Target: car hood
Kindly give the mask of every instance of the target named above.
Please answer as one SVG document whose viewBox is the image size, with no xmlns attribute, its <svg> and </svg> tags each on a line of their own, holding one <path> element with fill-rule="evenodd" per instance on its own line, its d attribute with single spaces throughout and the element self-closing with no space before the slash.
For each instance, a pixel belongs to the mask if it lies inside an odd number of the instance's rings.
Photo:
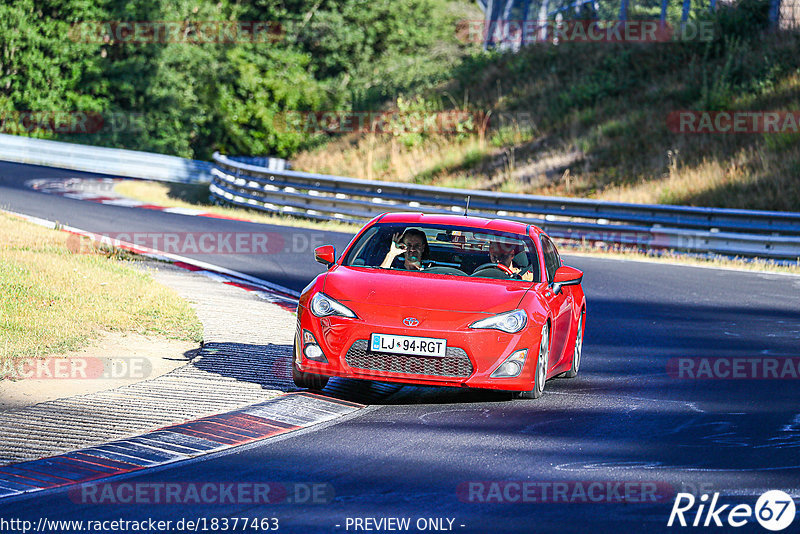
<svg viewBox="0 0 800 534">
<path fill-rule="evenodd" d="M 327 273 L 322 291 L 336 300 L 364 303 L 377 306 L 387 306 L 474 313 L 481 312 L 493 314 L 508 311 L 517 307 L 532 283 L 431 274 L 405 271 L 340 266 Z"/>
</svg>

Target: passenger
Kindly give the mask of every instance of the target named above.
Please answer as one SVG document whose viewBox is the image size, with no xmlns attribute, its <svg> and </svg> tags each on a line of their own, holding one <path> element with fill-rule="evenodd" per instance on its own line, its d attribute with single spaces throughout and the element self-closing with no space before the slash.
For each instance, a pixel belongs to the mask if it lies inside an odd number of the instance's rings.
<svg viewBox="0 0 800 534">
<path fill-rule="evenodd" d="M 392 237 L 390 249 L 380 266 L 382 268 L 391 268 L 394 261 L 397 257 L 404 254 L 403 263 L 403 268 L 407 270 L 423 270 L 422 262 L 428 259 L 430 251 L 426 236 L 421 230 L 411 228 L 406 230 L 403 234 L 395 233 Z"/>
<path fill-rule="evenodd" d="M 491 262 L 497 264 L 500 269 L 508 272 L 509 276 L 518 275 L 522 270 L 513 264 L 514 258 L 520 250 L 518 246 L 514 244 L 497 241 L 491 241 L 489 245 L 489 255 Z M 533 273 L 527 270 L 520 278 L 527 281 L 533 281 Z"/>
</svg>

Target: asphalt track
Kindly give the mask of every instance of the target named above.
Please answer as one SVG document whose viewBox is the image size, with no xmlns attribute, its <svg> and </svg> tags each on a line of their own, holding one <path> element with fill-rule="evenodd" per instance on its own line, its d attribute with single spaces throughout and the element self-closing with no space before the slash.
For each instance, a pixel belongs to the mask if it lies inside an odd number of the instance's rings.
<svg viewBox="0 0 800 534">
<path fill-rule="evenodd" d="M 796 370 L 800 330 L 800 277 L 772 275 L 639 262 L 567 256 L 565 262 L 585 271 L 584 284 L 588 305 L 583 367 L 577 379 L 551 379 L 541 400 L 511 401 L 506 394 L 468 390 L 406 387 L 351 417 L 272 441 L 125 477 L 126 483 L 263 482 L 319 484 L 336 495 L 310 504 L 302 490 L 275 504 L 86 504 L 61 489 L 0 503 L 0 518 L 110 520 L 226 518 L 280 518 L 280 532 L 386 532 L 354 528 L 354 518 L 410 518 L 412 533 L 419 518 L 451 518 L 454 532 L 639 532 L 710 531 L 768 532 L 754 521 L 740 528 L 666 526 L 676 492 L 720 494 L 720 503 L 755 505 L 758 495 L 771 488 L 786 491 L 800 504 L 800 381 L 793 379 L 679 379 L 675 373 L 677 358 L 744 358 L 759 362 L 793 356 Z M 87 203 L 25 190 L 24 179 L 83 175 L 75 172 L 0 162 L 0 207 L 94 231 L 252 231 L 252 224 Z M 300 290 L 320 269 L 309 251 L 317 241 L 334 243 L 340 251 L 351 236 L 333 233 L 273 226 L 265 229 L 297 244 L 273 255 L 197 255 L 201 259 Z M 639 489 L 656 487 L 655 502 L 585 502 L 575 488 L 588 488 L 592 481 L 639 484 Z M 543 489 L 556 480 L 567 484 L 568 494 L 544 496 Z M 518 490 L 524 481 L 536 489 L 525 499 Z M 800 517 L 784 532 L 800 532 Z M 489 491 L 508 487 L 504 495 Z M 686 519 L 694 520 L 696 505 Z"/>
</svg>

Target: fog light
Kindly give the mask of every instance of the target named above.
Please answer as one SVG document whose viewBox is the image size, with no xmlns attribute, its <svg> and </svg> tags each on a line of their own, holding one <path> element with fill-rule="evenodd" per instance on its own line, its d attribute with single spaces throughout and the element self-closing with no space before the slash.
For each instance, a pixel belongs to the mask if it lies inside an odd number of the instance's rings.
<svg viewBox="0 0 800 534">
<path fill-rule="evenodd" d="M 509 377 L 512 376 L 516 376 L 520 373 L 521 369 L 518 363 L 513 361 L 505 362 L 497 369 L 496 376 L 505 376 Z"/>
<path fill-rule="evenodd" d="M 307 330 L 303 330 L 303 346 L 304 344 L 303 354 L 307 359 L 320 362 L 327 363 L 327 360 L 323 352 L 317 342 L 312 333 Z"/>
<path fill-rule="evenodd" d="M 490 376 L 493 378 L 513 378 L 519 376 L 523 369 L 527 353 L 527 349 L 521 349 L 513 353 L 502 363 L 498 367 Z"/>
<path fill-rule="evenodd" d="M 307 358 L 311 360 L 322 361 L 326 360 L 322 351 L 318 345 L 311 344 L 306 346 L 304 350 L 304 354 Z"/>
</svg>

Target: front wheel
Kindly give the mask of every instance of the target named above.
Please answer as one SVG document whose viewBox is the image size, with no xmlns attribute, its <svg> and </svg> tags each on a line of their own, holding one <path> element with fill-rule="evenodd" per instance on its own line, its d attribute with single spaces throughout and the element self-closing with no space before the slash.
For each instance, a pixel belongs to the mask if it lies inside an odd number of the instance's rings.
<svg viewBox="0 0 800 534">
<path fill-rule="evenodd" d="M 295 385 L 300 388 L 304 388 L 317 391 L 323 389 L 327 384 L 329 377 L 321 375 L 305 372 L 297 368 L 295 358 L 293 355 L 292 364 L 292 377 Z"/>
<path fill-rule="evenodd" d="M 546 376 L 549 362 L 549 347 L 550 343 L 549 326 L 546 322 L 542 328 L 541 338 L 536 367 L 533 389 L 529 391 L 518 392 L 518 397 L 522 399 L 537 399 L 541 397 L 543 393 L 546 380 Z"/>
<path fill-rule="evenodd" d="M 574 378 L 578 373 L 580 366 L 582 354 L 583 324 L 585 312 L 582 312 L 579 318 L 579 323 L 578 323 L 572 362 L 570 370 L 564 373 L 563 376 L 567 378 Z"/>
</svg>

